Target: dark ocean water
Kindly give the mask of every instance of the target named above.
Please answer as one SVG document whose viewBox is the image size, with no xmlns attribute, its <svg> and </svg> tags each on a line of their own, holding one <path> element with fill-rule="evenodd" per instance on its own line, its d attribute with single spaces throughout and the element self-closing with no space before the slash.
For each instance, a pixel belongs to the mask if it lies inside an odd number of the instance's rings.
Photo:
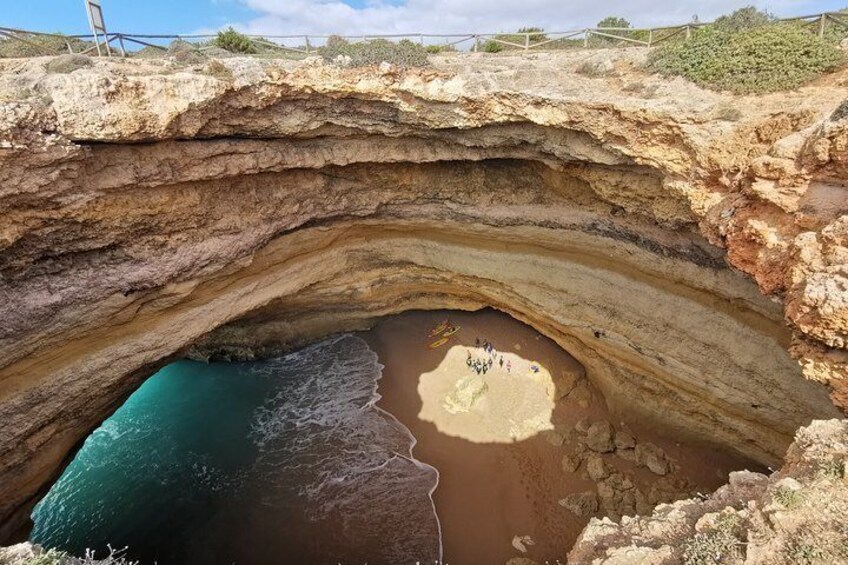
<svg viewBox="0 0 848 565">
<path fill-rule="evenodd" d="M 107 545 L 128 548 L 128 556 L 146 563 L 191 565 L 195 564 L 424 563 L 441 559 L 440 526 L 430 497 L 438 482 L 438 471 L 410 457 L 415 438 L 394 417 L 374 406 L 382 366 L 362 338 L 345 334 L 285 356 L 261 362 L 204 364 L 185 360 L 171 364 L 146 381 L 118 411 L 89 437 L 74 460 L 35 511 L 32 541 L 81 555 L 88 547 L 104 554 Z"/>
</svg>

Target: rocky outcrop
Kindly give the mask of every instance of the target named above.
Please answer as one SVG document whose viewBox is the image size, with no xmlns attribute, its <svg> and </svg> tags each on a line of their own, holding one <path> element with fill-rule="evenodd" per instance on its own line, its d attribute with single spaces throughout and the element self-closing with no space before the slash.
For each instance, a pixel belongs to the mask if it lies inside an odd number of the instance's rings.
<svg viewBox="0 0 848 565">
<path fill-rule="evenodd" d="M 816 417 L 835 417 L 848 403 L 846 388 L 846 221 L 841 189 L 848 166 L 848 123 L 828 121 L 845 92 L 826 83 L 789 94 L 731 100 L 745 117 L 736 124 L 711 117 L 728 99 L 687 84 L 643 75 L 631 68 L 645 53 L 630 50 L 614 58 L 620 72 L 603 79 L 574 74 L 580 54 L 538 54 L 487 59 L 480 55 L 436 58 L 430 70 L 338 69 L 311 62 L 226 59 L 226 76 L 165 61 L 101 61 L 68 74 L 49 74 L 46 59 L 0 61 L 0 299 L 0 528 L 0 539 L 11 536 L 81 439 L 154 369 L 176 355 L 251 355 L 299 345 L 329 333 L 367 327 L 381 316 L 411 309 L 496 307 L 528 323 L 569 350 L 617 411 L 628 412 L 767 463 L 778 462 L 796 429 Z"/>
<path fill-rule="evenodd" d="M 848 424 L 845 420 L 815 421 L 811 426 L 800 430 L 788 452 L 783 467 L 771 476 L 745 471 L 732 473 L 727 484 L 706 499 L 683 500 L 658 506 L 649 516 L 625 517 L 617 524 L 610 520 L 593 518 L 569 554 L 568 563 L 602 565 L 634 563 L 666 564 L 715 562 L 741 564 L 790 563 L 844 563 L 848 561 L 848 537 L 844 517 L 848 507 L 848 479 L 845 472 L 848 459 Z"/>
</svg>

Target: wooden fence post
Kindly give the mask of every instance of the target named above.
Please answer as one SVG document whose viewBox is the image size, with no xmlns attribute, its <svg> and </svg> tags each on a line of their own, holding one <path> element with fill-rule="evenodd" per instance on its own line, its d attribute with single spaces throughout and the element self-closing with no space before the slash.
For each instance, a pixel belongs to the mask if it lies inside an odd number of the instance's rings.
<svg viewBox="0 0 848 565">
<path fill-rule="evenodd" d="M 588 29 L 584 30 L 585 35 L 584 38 L 584 48 L 588 48 L 589 44 L 590 31 L 591 30 Z"/>
<path fill-rule="evenodd" d="M 824 37 L 826 29 L 827 21 L 827 14 L 822 14 L 819 19 L 818 34 L 820 38 Z"/>
<path fill-rule="evenodd" d="M 525 35 L 524 50 L 528 50 L 529 49 L 530 35 L 531 34 L 527 33 Z"/>
<path fill-rule="evenodd" d="M 650 31 L 649 29 L 648 42 L 648 47 L 651 47 L 653 42 L 653 37 L 654 31 L 652 28 Z"/>
</svg>

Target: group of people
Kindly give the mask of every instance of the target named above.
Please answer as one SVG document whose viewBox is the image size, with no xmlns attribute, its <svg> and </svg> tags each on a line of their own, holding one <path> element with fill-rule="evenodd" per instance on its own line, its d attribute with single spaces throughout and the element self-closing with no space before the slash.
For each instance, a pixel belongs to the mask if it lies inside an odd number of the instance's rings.
<svg viewBox="0 0 848 565">
<path fill-rule="evenodd" d="M 478 336 L 475 341 L 476 348 L 482 348 L 488 357 L 481 358 L 473 355 L 471 350 L 468 351 L 466 363 L 470 370 L 474 371 L 478 374 L 485 374 L 494 367 L 496 362 L 502 369 L 506 367 L 507 372 L 511 372 L 511 362 L 508 358 L 505 362 L 502 354 L 499 355 L 492 344 L 486 340 L 481 340 Z"/>
</svg>

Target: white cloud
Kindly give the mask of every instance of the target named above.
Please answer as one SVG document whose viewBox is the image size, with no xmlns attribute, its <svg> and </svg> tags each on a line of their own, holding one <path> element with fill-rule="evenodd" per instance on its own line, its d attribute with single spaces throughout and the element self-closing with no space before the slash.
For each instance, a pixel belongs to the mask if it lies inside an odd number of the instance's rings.
<svg viewBox="0 0 848 565">
<path fill-rule="evenodd" d="M 671 0 L 623 0 L 602 2 L 597 0 L 525 0 L 506 2 L 502 0 L 407 0 L 403 2 L 390 2 L 383 0 L 368 0 L 360 7 L 355 8 L 338 0 L 238 0 L 260 15 L 252 20 L 232 23 L 244 32 L 268 35 L 307 34 L 334 34 L 451 33 L 512 31 L 524 26 L 538 26 L 550 31 L 563 31 L 591 26 L 605 16 L 614 15 L 627 18 L 637 27 L 684 23 L 691 20 L 696 13 L 703 22 L 752 2 L 777 14 L 801 15 L 805 11 L 816 12 L 816 0 L 774 0 L 766 2 L 739 0 L 713 0 L 706 2 Z"/>
</svg>

